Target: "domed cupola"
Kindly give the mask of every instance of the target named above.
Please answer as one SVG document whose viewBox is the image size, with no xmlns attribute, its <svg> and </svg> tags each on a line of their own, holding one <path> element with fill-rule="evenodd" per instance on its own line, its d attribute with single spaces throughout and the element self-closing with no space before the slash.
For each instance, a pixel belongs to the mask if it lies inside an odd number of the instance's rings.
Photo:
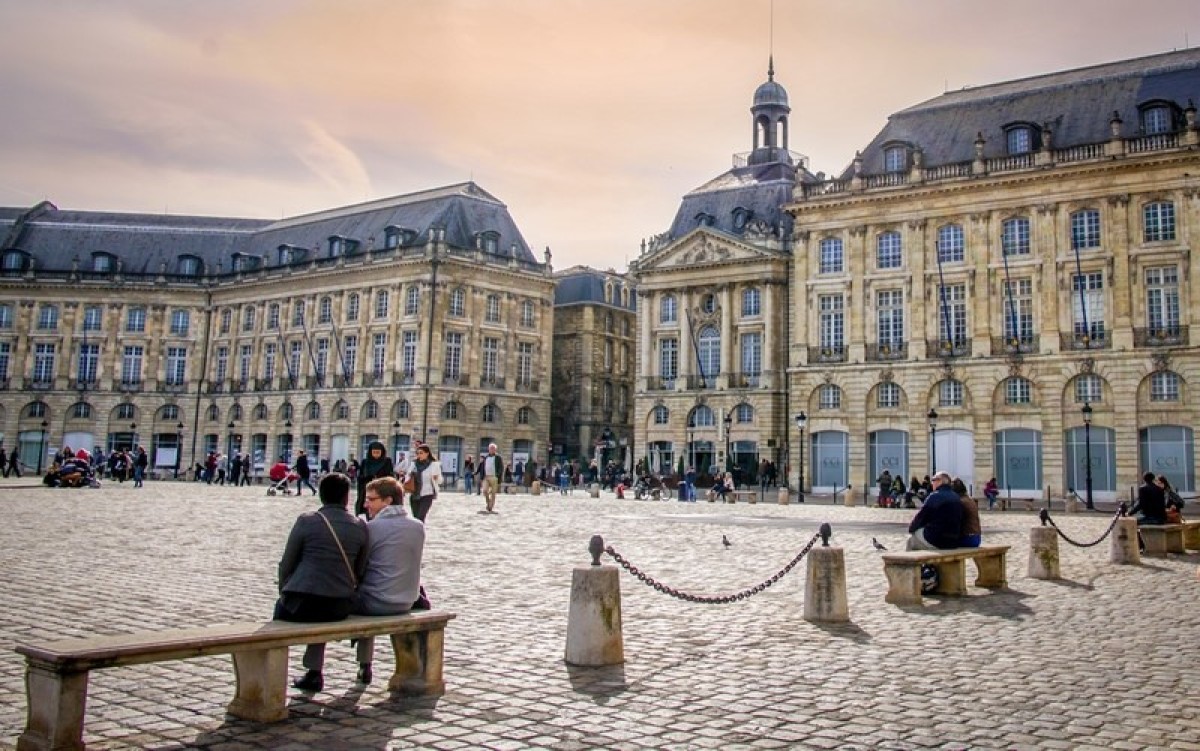
<svg viewBox="0 0 1200 751">
<path fill-rule="evenodd" d="M 749 158 L 749 165 L 764 164 L 780 161 L 791 163 L 791 157 L 788 148 L 788 115 L 790 111 L 787 93 L 783 86 L 774 81 L 773 56 L 769 59 L 768 80 L 756 89 L 751 110 L 754 121 L 753 150 Z"/>
</svg>

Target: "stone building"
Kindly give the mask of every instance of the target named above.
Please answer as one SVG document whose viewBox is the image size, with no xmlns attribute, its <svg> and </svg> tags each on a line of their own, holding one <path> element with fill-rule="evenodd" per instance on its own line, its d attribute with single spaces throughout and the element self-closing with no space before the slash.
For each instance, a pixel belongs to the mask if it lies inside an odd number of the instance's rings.
<svg viewBox="0 0 1200 751">
<path fill-rule="evenodd" d="M 633 463 L 633 398 L 635 379 L 636 332 L 634 307 L 636 300 L 632 282 L 625 274 L 577 266 L 556 273 L 552 390 L 551 440 L 554 458 L 561 460 L 594 459 L 601 468 L 611 461 L 622 467 L 631 468 Z"/>
<path fill-rule="evenodd" d="M 188 467 L 210 451 L 251 451 L 257 466 L 300 449 L 331 460 L 361 456 L 366 444 L 377 439 L 403 454 L 417 438 L 434 445 L 448 474 L 454 475 L 467 454 L 495 441 L 507 452 L 546 458 L 550 416 L 549 350 L 553 321 L 553 282 L 549 262 L 537 262 L 504 204 L 471 182 L 275 221 L 68 211 L 43 203 L 29 209 L 0 209 L 0 372 L 0 433 L 31 467 L 60 444 L 111 449 L 144 444 L 160 473 Z"/>
<path fill-rule="evenodd" d="M 791 410 L 808 414 L 812 486 L 872 485 L 884 469 L 907 476 L 944 468 L 980 488 L 992 475 L 1015 496 L 1059 496 L 1071 487 L 1084 495 L 1090 454 L 1092 490 L 1097 498 L 1125 497 L 1145 469 L 1163 473 L 1187 491 L 1195 489 L 1193 384 L 1200 383 L 1200 363 L 1190 319 L 1200 300 L 1200 260 L 1191 250 L 1200 234 L 1200 139 L 1193 100 L 1200 97 L 1200 50 L 1187 50 L 947 93 L 897 113 L 838 178 L 798 186 L 786 209 L 795 221 L 790 363 L 793 379 Z"/>
<path fill-rule="evenodd" d="M 807 169 L 807 158 L 788 150 L 788 95 L 775 80 L 772 65 L 766 81 L 753 93 L 753 150 L 734 155 L 732 169 L 685 195 L 670 229 L 646 242 L 630 270 L 638 286 L 637 320 L 639 377 L 634 414 L 635 441 L 640 458 L 648 458 L 654 471 L 667 472 L 691 465 L 704 474 L 715 468 L 738 467 L 743 479 L 754 479 L 759 462 L 765 458 L 782 468 L 789 434 L 787 350 L 792 218 L 782 208 L 791 200 L 795 187 L 818 181 Z"/>
</svg>

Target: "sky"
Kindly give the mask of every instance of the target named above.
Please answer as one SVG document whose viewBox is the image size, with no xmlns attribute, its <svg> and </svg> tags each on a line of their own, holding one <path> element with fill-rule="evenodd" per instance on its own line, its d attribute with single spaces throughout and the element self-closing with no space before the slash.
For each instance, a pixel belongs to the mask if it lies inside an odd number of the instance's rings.
<svg viewBox="0 0 1200 751">
<path fill-rule="evenodd" d="M 752 147 L 750 104 L 773 53 L 776 79 L 790 96 L 790 148 L 807 156 L 812 172 L 839 173 L 898 110 L 952 90 L 1184 48 L 1200 36 L 1200 3 L 1195 0 L 1011 0 L 1002 4 L 972 0 L 765 0 L 57 0 L 0 0 L 0 206 L 30 206 L 45 199 L 64 209 L 275 219 L 472 180 L 506 204 L 532 249 L 552 248 L 557 269 L 579 264 L 622 271 L 639 253 L 641 240 L 668 229 L 683 195 L 730 168 L 732 155 Z"/>
</svg>

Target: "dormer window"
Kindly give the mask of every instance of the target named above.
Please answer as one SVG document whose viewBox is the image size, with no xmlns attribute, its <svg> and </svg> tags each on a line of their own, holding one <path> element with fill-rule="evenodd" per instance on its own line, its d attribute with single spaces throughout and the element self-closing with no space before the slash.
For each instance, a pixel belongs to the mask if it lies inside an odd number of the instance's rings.
<svg viewBox="0 0 1200 751">
<path fill-rule="evenodd" d="M 495 254 L 498 250 L 500 238 L 499 232 L 493 231 L 484 231 L 476 235 L 476 239 L 477 247 L 485 252 Z"/>
<path fill-rule="evenodd" d="M 1143 105 L 1140 109 L 1142 132 L 1147 135 L 1153 135 L 1171 132 L 1175 130 L 1172 106 L 1164 102 L 1155 102 Z"/>
<path fill-rule="evenodd" d="M 178 267 L 180 275 L 189 276 L 197 276 L 201 273 L 202 267 L 202 262 L 198 257 L 194 256 L 185 255 L 178 258 Z"/>
<path fill-rule="evenodd" d="M 1008 126 L 1005 130 L 1006 135 L 1007 153 L 1011 155 L 1021 155 L 1030 153 L 1038 147 L 1038 131 L 1032 126 L 1023 123 Z"/>
<path fill-rule="evenodd" d="M 277 250 L 277 260 L 279 265 L 286 265 L 298 262 L 303 259 L 305 249 L 292 245 L 285 244 L 279 246 Z"/>
<path fill-rule="evenodd" d="M 739 206 L 733 210 L 733 226 L 734 230 L 739 232 L 743 231 L 754 214 L 751 210 Z"/>
<path fill-rule="evenodd" d="M 231 267 L 233 271 L 239 272 L 252 271 L 257 265 L 257 257 L 242 253 L 233 253 L 231 257 Z"/>
<path fill-rule="evenodd" d="M 415 231 L 404 228 L 397 225 L 388 225 L 384 231 L 384 245 L 385 249 L 394 249 L 411 242 L 416 235 Z"/>
<path fill-rule="evenodd" d="M 3 254 L 3 269 L 6 271 L 19 271 L 27 268 L 29 256 L 24 252 L 19 250 L 9 250 Z"/>
<path fill-rule="evenodd" d="M 115 257 L 108 253 L 99 252 L 93 254 L 92 261 L 92 270 L 97 273 L 109 273 L 115 270 Z"/>
<path fill-rule="evenodd" d="M 328 257 L 333 258 L 341 256 L 347 256 L 353 254 L 358 244 L 357 240 L 341 236 L 332 236 L 328 238 Z"/>
<path fill-rule="evenodd" d="M 894 145 L 884 148 L 884 171 L 887 173 L 897 173 L 906 171 L 908 168 L 908 148 L 903 145 Z"/>
<path fill-rule="evenodd" d="M 715 223 L 715 217 L 711 214 L 704 212 L 700 212 L 695 217 L 696 223 L 698 227 L 703 226 L 713 226 Z"/>
</svg>

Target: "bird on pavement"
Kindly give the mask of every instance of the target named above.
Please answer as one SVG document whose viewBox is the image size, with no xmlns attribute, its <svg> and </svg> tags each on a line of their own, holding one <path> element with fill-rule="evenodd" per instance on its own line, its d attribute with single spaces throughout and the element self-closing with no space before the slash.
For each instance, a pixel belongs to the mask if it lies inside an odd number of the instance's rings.
<svg viewBox="0 0 1200 751">
<path fill-rule="evenodd" d="M 727 548 L 731 546 L 732 544 L 728 539 L 726 535 L 724 533 L 722 536 L 722 542 L 723 546 Z"/>
<path fill-rule="evenodd" d="M 872 537 L 872 543 L 876 551 L 884 552 L 888 549 L 874 537 Z"/>
</svg>

